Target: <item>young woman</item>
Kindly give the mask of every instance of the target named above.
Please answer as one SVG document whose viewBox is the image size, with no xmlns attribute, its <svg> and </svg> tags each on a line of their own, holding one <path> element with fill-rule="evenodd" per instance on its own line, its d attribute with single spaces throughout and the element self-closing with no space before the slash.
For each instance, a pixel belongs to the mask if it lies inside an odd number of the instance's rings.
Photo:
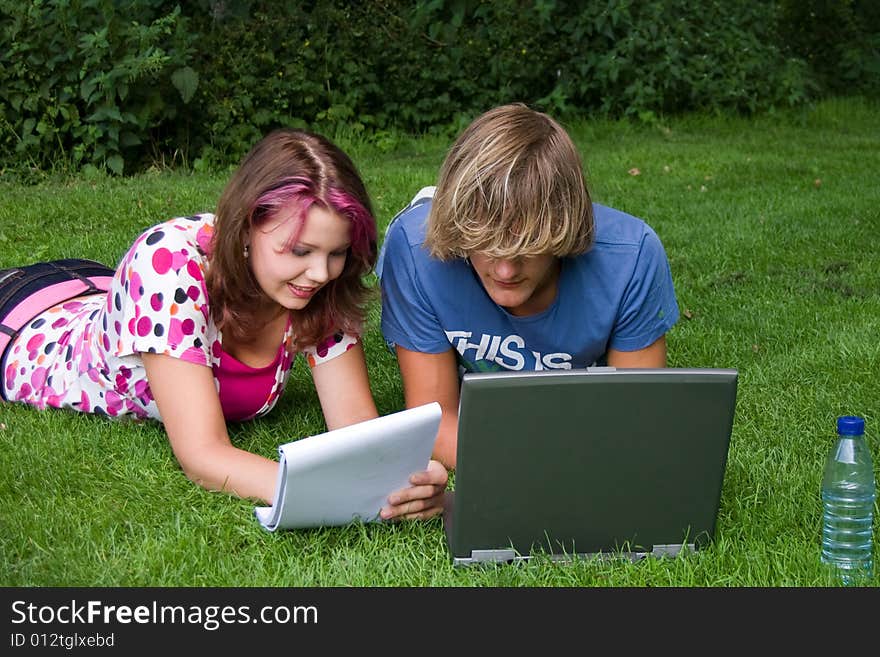
<svg viewBox="0 0 880 657">
<path fill-rule="evenodd" d="M 278 462 L 233 446 L 225 422 L 251 419 L 269 412 L 282 394 L 297 352 L 307 359 L 329 430 L 377 416 L 359 336 L 368 292 L 362 279 L 375 264 L 376 228 L 368 195 L 352 160 L 326 138 L 301 130 L 279 130 L 268 135 L 248 153 L 222 193 L 216 213 L 177 218 L 145 230 L 122 258 L 107 293 L 82 296 L 47 309 L 24 326 L 5 349 L 2 369 L 4 398 L 41 408 L 65 408 L 83 412 L 161 420 L 174 453 L 187 477 L 201 486 L 272 503 Z M 439 513 L 448 474 L 441 464 L 432 461 L 426 471 L 412 475 L 412 486 L 392 494 L 382 518 L 427 518 Z"/>
</svg>

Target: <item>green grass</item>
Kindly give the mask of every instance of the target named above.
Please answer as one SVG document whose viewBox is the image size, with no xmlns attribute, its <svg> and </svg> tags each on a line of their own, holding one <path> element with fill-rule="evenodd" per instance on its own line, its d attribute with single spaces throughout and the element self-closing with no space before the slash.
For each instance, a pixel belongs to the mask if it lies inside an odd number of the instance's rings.
<svg viewBox="0 0 880 657">
<path fill-rule="evenodd" d="M 672 366 L 736 367 L 740 372 L 738 404 L 714 542 L 703 551 L 674 559 L 553 564 L 540 560 L 524 565 L 459 570 L 451 567 L 440 521 L 358 526 L 269 534 L 254 520 L 251 502 L 200 490 L 181 475 L 160 426 L 2 405 L 0 418 L 0 585 L 28 586 L 827 586 L 835 581 L 819 564 L 821 470 L 839 414 L 864 414 L 876 465 L 880 432 L 880 202 L 880 106 L 842 99 L 799 112 L 746 120 L 692 115 L 650 126 L 595 121 L 570 126 L 586 160 L 596 200 L 647 219 L 666 245 L 683 317 L 667 336 Z M 227 176 L 158 171 L 127 179 L 45 181 L 29 187 L 0 181 L 0 267 L 48 258 L 82 256 L 115 263 L 140 230 L 167 217 L 212 209 Z M 363 172 L 382 228 L 419 187 L 433 183 L 448 143 L 434 138 L 400 138 L 392 151 L 340 138 Z M 272 457 L 279 442 L 325 430 L 317 399 L 301 363 L 280 405 L 268 419 L 231 427 L 233 439 L 247 448 Z M 382 414 L 402 408 L 402 391 L 395 363 L 381 343 L 378 305 L 372 309 L 365 343 L 375 397 Z M 880 563 L 871 584 L 880 583 Z"/>
</svg>

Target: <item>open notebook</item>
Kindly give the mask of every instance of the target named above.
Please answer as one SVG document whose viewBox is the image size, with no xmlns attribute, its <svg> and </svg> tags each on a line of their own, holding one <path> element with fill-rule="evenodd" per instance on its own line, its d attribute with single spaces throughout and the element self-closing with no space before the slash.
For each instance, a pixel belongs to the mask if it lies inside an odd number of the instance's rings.
<svg viewBox="0 0 880 657">
<path fill-rule="evenodd" d="M 268 531 L 347 524 L 354 521 L 371 522 L 376 520 L 390 493 L 407 486 L 410 474 L 425 469 L 430 459 L 441 416 L 440 404 L 435 402 L 287 443 L 279 447 L 280 462 L 275 496 L 271 507 L 255 507 L 255 516 Z"/>
<path fill-rule="evenodd" d="M 465 374 L 461 387 L 455 492 L 447 493 L 444 525 L 453 562 L 459 565 L 487 561 L 514 561 L 530 557 L 536 549 L 555 559 L 600 553 L 625 555 L 633 559 L 649 554 L 674 554 L 683 548 L 697 549 L 713 537 L 733 423 L 738 371 L 729 369 L 622 369 L 595 367 L 582 370 L 558 370 Z"/>
</svg>

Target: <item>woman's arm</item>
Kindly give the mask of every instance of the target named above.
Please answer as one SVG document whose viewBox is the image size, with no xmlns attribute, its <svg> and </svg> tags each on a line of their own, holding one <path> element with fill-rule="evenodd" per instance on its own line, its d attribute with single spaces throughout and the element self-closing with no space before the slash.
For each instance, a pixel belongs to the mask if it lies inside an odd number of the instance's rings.
<svg viewBox="0 0 880 657">
<path fill-rule="evenodd" d="M 341 355 L 316 365 L 311 371 L 328 430 L 332 430 L 352 424 L 377 417 L 378 414 L 369 384 L 368 375 L 362 344 L 357 343 Z"/>
<path fill-rule="evenodd" d="M 311 371 L 329 430 L 377 417 L 378 415 L 369 385 L 367 369 L 362 345 L 359 343 L 341 355 L 315 366 Z M 441 464 L 431 460 L 426 470 L 412 474 L 409 487 L 396 491 L 389 496 L 389 504 L 380 511 L 382 519 L 427 519 L 442 512 L 443 494 L 446 488 L 448 473 Z"/>
<path fill-rule="evenodd" d="M 255 498 L 271 505 L 275 492 L 278 462 L 235 447 L 231 444 L 211 368 L 199 365 L 166 355 L 141 353 L 150 386 L 174 454 L 187 477 L 195 483 L 209 490 L 228 492 L 244 498 Z"/>
<path fill-rule="evenodd" d="M 607 353 L 607 362 L 608 366 L 621 368 L 661 368 L 666 367 L 667 361 L 667 354 L 665 336 L 662 336 L 652 344 L 644 349 L 628 352 L 609 349 Z"/>
<path fill-rule="evenodd" d="M 458 412 L 460 384 L 455 353 L 452 349 L 438 354 L 416 352 L 397 346 L 396 351 L 403 384 L 406 406 L 410 408 L 436 401 L 440 403 L 442 411 L 441 421 L 432 456 L 449 469 L 454 469 L 456 464 Z"/>
</svg>

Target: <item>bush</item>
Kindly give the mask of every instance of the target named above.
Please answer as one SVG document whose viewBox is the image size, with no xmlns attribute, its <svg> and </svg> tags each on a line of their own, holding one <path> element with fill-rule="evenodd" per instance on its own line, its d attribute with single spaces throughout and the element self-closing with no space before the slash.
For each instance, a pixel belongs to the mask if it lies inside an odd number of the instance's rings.
<svg viewBox="0 0 880 657">
<path fill-rule="evenodd" d="M 234 163 L 260 137 L 275 126 L 307 126 L 332 135 L 342 131 L 384 144 L 395 131 L 454 133 L 476 114 L 504 102 L 522 101 L 564 118 L 595 113 L 653 121 L 659 115 L 695 111 L 753 113 L 802 104 L 817 95 L 842 92 L 878 94 L 880 11 L 868 0 L 778 0 L 764 4 L 743 0 L 709 0 L 695 5 L 684 0 L 512 0 L 504 3 L 481 0 L 377 0 L 361 3 L 326 0 L 286 3 L 263 0 L 0 0 L 0 166 L 74 169 L 97 166 L 118 174 L 158 163 L 214 168 Z"/>
<path fill-rule="evenodd" d="M 684 0 L 654 0 L 641 2 L 592 3 L 565 26 L 572 53 L 576 53 L 562 71 L 554 96 L 581 109 L 598 110 L 606 114 L 643 116 L 698 110 L 703 111 L 753 113 L 775 107 L 789 107 L 805 102 L 808 93 L 803 62 L 785 57 L 772 38 L 776 12 L 772 4 L 730 0 L 695 3 Z"/>
<path fill-rule="evenodd" d="M 186 32 L 186 23 L 175 4 L 145 0 L 124 3 L 107 0 L 32 1 L 2 0 L 2 23 L 0 27 L 0 91 L 2 95 L 2 146 L 6 156 L 13 153 L 38 168 L 97 166 L 121 175 L 127 162 L 137 164 L 148 149 L 161 150 L 166 144 L 151 143 L 151 132 L 174 121 L 181 101 L 187 101 L 195 84 L 192 70 L 186 66 L 193 37 Z"/>
<path fill-rule="evenodd" d="M 780 0 L 781 11 L 779 25 L 782 44 L 795 56 L 804 60 L 816 81 L 826 93 L 880 95 L 880 4 L 875 0 Z"/>
</svg>

